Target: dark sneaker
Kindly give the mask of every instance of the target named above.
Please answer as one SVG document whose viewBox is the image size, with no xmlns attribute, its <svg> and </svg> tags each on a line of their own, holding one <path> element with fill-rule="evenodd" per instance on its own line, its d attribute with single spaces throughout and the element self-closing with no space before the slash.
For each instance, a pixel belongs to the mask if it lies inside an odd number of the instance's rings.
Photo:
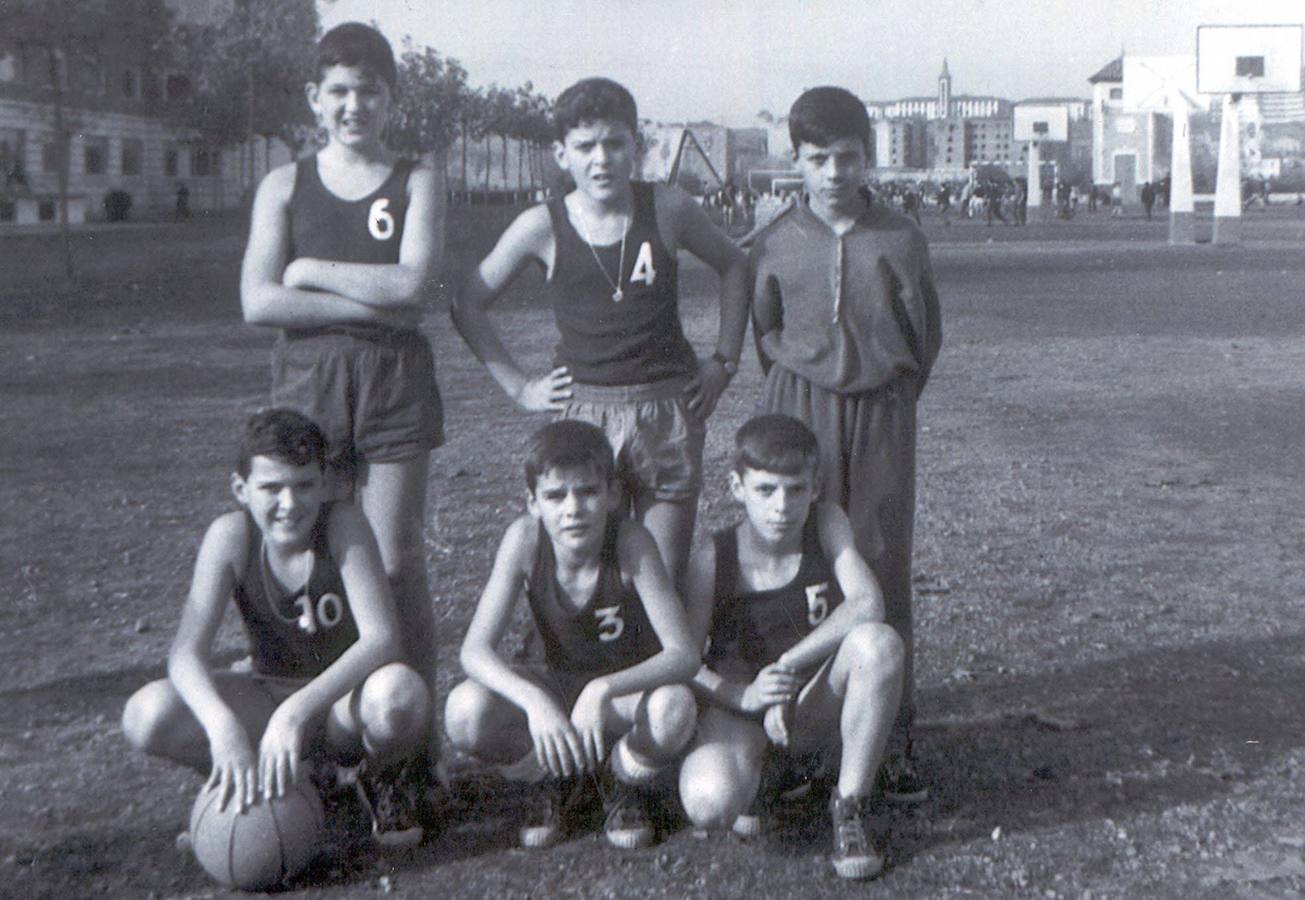
<svg viewBox="0 0 1305 900">
<path fill-rule="evenodd" d="M 420 820 L 419 810 L 422 803 L 425 786 L 414 774 L 417 767 L 410 762 L 384 771 L 369 771 L 369 764 L 365 762 L 358 769 L 356 782 L 357 794 L 371 820 L 373 841 L 382 847 L 389 849 L 411 848 L 422 842 L 425 832 Z"/>
<path fill-rule="evenodd" d="M 784 812 L 785 808 L 806 802 L 822 792 L 827 796 L 829 789 L 828 777 L 823 755 L 819 752 L 796 755 L 771 748 L 765 753 L 757 793 L 750 807 L 736 819 L 732 827 L 733 833 L 744 838 L 756 837 L 767 831 Z"/>
<path fill-rule="evenodd" d="M 885 820 L 874 808 L 877 804 L 870 798 L 842 798 L 836 789 L 830 798 L 830 812 L 832 820 L 833 846 L 831 861 L 838 877 L 850 879 L 867 879 L 878 875 L 884 867 L 887 830 Z"/>
<path fill-rule="evenodd" d="M 878 775 L 877 784 L 885 800 L 898 805 L 917 805 L 928 799 L 928 788 L 916 770 L 911 746 L 909 742 L 902 751 L 889 753 L 882 764 Z"/>
<path fill-rule="evenodd" d="M 656 835 L 649 809 L 649 796 L 645 789 L 624 783 L 610 776 L 604 779 L 603 803 L 605 814 L 604 832 L 609 844 L 621 849 L 638 849 L 650 846 L 654 843 Z"/>
<path fill-rule="evenodd" d="M 554 846 L 573 830 L 580 808 L 583 804 L 583 782 L 575 777 L 567 778 L 546 778 L 540 782 L 534 795 L 524 823 L 519 831 L 519 840 L 522 847 L 532 849 L 542 849 Z"/>
</svg>

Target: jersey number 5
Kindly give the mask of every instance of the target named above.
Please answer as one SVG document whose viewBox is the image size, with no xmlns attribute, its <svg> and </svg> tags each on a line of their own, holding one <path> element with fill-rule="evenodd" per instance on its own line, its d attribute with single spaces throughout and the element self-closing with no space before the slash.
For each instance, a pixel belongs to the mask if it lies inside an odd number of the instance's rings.
<svg viewBox="0 0 1305 900">
<path fill-rule="evenodd" d="M 367 223 L 370 234 L 378 241 L 388 240 L 393 234 L 395 229 L 395 220 L 388 210 L 389 198 L 382 197 L 374 201 L 369 210 Z"/>
<path fill-rule="evenodd" d="M 594 614 L 599 620 L 598 627 L 598 635 L 600 640 L 606 642 L 613 641 L 620 637 L 624 629 L 624 623 L 619 614 L 620 610 L 619 605 L 595 609 Z"/>
<path fill-rule="evenodd" d="M 808 610 L 808 621 L 811 626 L 817 626 L 824 621 L 828 614 L 828 600 L 826 596 L 828 588 L 827 582 L 809 586 L 805 588 Z"/>
</svg>

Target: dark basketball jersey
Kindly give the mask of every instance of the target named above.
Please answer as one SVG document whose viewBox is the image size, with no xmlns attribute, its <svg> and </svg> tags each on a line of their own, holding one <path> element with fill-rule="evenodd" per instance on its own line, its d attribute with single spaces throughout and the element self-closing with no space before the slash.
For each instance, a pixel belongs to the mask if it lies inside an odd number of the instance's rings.
<svg viewBox="0 0 1305 900">
<path fill-rule="evenodd" d="M 318 158 L 315 154 L 299 161 L 289 206 L 290 222 L 289 259 L 308 258 L 366 264 L 397 264 L 399 260 L 408 203 L 407 180 L 416 162 L 403 158 L 396 160 L 390 174 L 374 192 L 358 200 L 346 201 L 332 194 L 322 182 L 318 167 Z M 366 336 L 373 332 L 384 334 L 394 330 L 384 326 L 351 322 L 312 331 L 331 330 Z"/>
<path fill-rule="evenodd" d="M 653 183 L 633 182 L 633 217 L 625 238 L 624 266 L 621 270 L 621 243 L 591 247 L 571 224 L 562 197 L 547 203 L 555 241 L 554 270 L 545 287 L 561 337 L 555 353 L 555 366 L 566 366 L 577 382 L 605 386 L 643 384 L 695 373 L 697 357 L 683 333 L 678 309 L 677 262 L 662 243 L 657 226 Z M 614 283 L 620 287 L 620 300 L 614 300 Z"/>
<path fill-rule="evenodd" d="M 326 525 L 331 505 L 326 504 L 313 531 L 313 564 L 307 583 L 297 591 L 285 592 L 269 570 L 261 532 L 251 518 L 246 516 L 248 536 L 246 566 L 234 588 L 234 598 L 248 633 L 255 673 L 277 677 L 310 678 L 317 676 L 358 640 L 358 631 L 350 609 L 339 569 L 329 550 Z"/>
<path fill-rule="evenodd" d="M 736 528 L 732 527 L 716 532 L 713 536 L 716 551 L 715 600 L 706 664 L 722 674 L 750 679 L 814 630 L 843 601 L 843 595 L 820 542 L 817 509 L 813 507 L 805 524 L 802 537 L 802 555 L 796 575 L 786 586 L 762 591 L 744 591 L 740 586 L 740 571 Z"/>
<path fill-rule="evenodd" d="M 617 541 L 621 520 L 613 515 L 609 520 L 601 552 L 600 570 L 592 596 L 580 609 L 573 611 L 563 601 L 564 593 L 556 578 L 556 563 L 551 542 L 541 522 L 534 565 L 525 589 L 536 628 L 533 640 L 542 645 L 543 657 L 550 669 L 564 674 L 596 677 L 628 668 L 656 654 L 661 647 L 634 586 L 624 584 L 620 570 Z"/>
</svg>

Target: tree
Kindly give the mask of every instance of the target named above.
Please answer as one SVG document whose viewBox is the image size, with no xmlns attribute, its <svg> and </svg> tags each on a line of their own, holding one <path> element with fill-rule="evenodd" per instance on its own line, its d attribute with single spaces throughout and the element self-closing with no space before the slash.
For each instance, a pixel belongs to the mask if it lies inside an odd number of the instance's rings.
<svg viewBox="0 0 1305 900">
<path fill-rule="evenodd" d="M 0 0 L 0 31 L 10 43 L 24 48 L 24 65 L 31 65 L 35 71 L 23 72 L 23 80 L 37 102 L 49 103 L 57 167 L 58 216 L 64 252 L 65 275 L 70 281 L 75 275 L 68 219 L 69 150 L 71 137 L 80 129 L 76 114 L 70 108 L 68 89 L 91 87 L 69 82 L 72 72 L 98 79 L 103 76 L 97 61 L 103 55 L 141 61 L 144 68 L 161 53 L 170 22 L 170 12 L 162 0 L 44 0 Z"/>
<path fill-rule="evenodd" d="M 252 151 L 251 140 L 255 136 L 280 138 L 297 153 L 314 123 L 304 98 L 303 85 L 312 77 L 319 23 L 314 0 L 279 0 L 275 4 L 258 0 L 234 0 L 228 16 L 212 25 L 179 27 L 174 33 L 174 45 L 181 49 L 195 84 L 193 99 L 180 110 L 180 119 L 219 146 L 238 144 Z M 248 153 L 248 182 L 251 187 L 255 179 L 252 152 Z"/>
<path fill-rule="evenodd" d="M 398 89 L 387 139 L 390 146 L 398 152 L 413 155 L 430 154 L 441 191 L 446 188 L 448 151 L 454 140 L 469 96 L 466 70 L 456 60 L 443 58 L 429 46 L 418 48 L 406 37 L 398 68 Z"/>
</svg>

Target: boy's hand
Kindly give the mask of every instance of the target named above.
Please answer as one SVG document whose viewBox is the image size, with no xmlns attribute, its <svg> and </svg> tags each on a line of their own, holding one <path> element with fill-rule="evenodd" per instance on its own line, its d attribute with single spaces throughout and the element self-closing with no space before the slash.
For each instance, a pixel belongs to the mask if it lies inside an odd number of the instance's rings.
<svg viewBox="0 0 1305 900">
<path fill-rule="evenodd" d="M 688 408 L 704 422 L 712 415 L 720 397 L 728 385 L 732 377 L 719 360 L 714 357 L 708 357 L 699 360 L 697 373 L 685 388 L 685 392 L 689 397 Z"/>
<path fill-rule="evenodd" d="M 797 673 L 776 663 L 772 663 L 762 669 L 744 691 L 740 703 L 743 713 L 751 715 L 779 704 L 788 703 L 795 698 L 800 685 Z"/>
<path fill-rule="evenodd" d="M 546 374 L 527 380 L 513 399 L 525 410 L 534 412 L 551 411 L 562 411 L 565 407 L 565 402 L 572 397 L 571 385 L 572 379 L 566 367 L 559 367 Z"/>
<path fill-rule="evenodd" d="M 578 775 L 583 769 L 584 754 L 580 739 L 567 716 L 552 700 L 532 705 L 526 709 L 528 724 L 538 764 L 555 777 Z"/>
<path fill-rule="evenodd" d="M 216 788 L 219 793 L 219 811 L 225 810 L 229 800 L 234 799 L 241 813 L 254 803 L 258 781 L 257 758 L 243 728 L 237 725 L 233 728 L 210 738 L 210 751 L 212 758 L 212 768 L 205 790 Z"/>
<path fill-rule="evenodd" d="M 306 724 L 291 702 L 282 703 L 275 711 L 269 720 L 260 742 L 259 765 L 262 790 L 264 798 L 281 797 L 298 778 L 300 761 L 303 755 Z"/>
<path fill-rule="evenodd" d="M 596 770 L 605 757 L 606 751 L 604 740 L 604 721 L 605 713 L 611 699 L 610 688 L 600 679 L 594 679 L 587 684 L 578 697 L 571 714 L 571 722 L 579 736 L 585 756 L 586 770 Z"/>
<path fill-rule="evenodd" d="M 763 720 L 763 727 L 770 741 L 778 747 L 787 748 L 790 740 L 793 711 L 793 702 L 785 702 L 770 707 L 766 710 Z"/>
</svg>

